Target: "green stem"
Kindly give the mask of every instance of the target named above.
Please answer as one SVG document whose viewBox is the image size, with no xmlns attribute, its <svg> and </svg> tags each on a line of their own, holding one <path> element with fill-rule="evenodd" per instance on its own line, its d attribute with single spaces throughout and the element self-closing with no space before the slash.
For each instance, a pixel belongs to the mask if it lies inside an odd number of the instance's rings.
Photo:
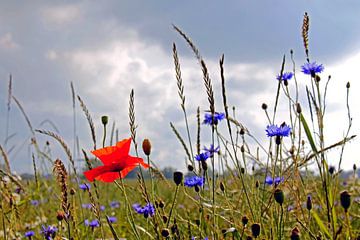
<svg viewBox="0 0 360 240">
<path fill-rule="evenodd" d="M 174 196 L 172 205 L 170 210 L 168 219 L 167 224 L 168 225 L 166 225 L 168 229 L 171 219 L 172 213 L 175 203 L 177 196 L 179 185 L 177 185 L 176 188 L 175 194 Z"/>
</svg>

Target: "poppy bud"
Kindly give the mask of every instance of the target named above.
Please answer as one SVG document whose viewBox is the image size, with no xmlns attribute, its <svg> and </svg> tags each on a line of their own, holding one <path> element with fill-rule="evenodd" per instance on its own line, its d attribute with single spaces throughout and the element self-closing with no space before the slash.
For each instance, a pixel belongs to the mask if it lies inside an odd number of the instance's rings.
<svg viewBox="0 0 360 240">
<path fill-rule="evenodd" d="M 164 237 L 168 237 L 169 235 L 170 234 L 168 229 L 165 228 L 161 230 L 161 235 Z"/>
<path fill-rule="evenodd" d="M 319 75 L 316 75 L 315 77 L 315 81 L 318 82 L 320 82 L 321 79 Z"/>
<path fill-rule="evenodd" d="M 66 214 L 62 211 L 57 211 L 57 216 L 56 217 L 58 221 L 62 221 L 64 219 L 65 215 Z"/>
<path fill-rule="evenodd" d="M 302 111 L 300 103 L 296 103 L 296 111 L 299 115 Z"/>
<path fill-rule="evenodd" d="M 296 227 L 292 229 L 290 237 L 291 240 L 300 240 L 300 232 L 298 228 Z"/>
<path fill-rule="evenodd" d="M 194 167 L 190 164 L 187 166 L 188 170 L 189 172 L 190 170 L 190 172 L 194 170 Z"/>
<path fill-rule="evenodd" d="M 49 146 L 50 144 L 50 142 L 48 141 L 46 141 L 46 145 Z"/>
<path fill-rule="evenodd" d="M 256 238 L 259 236 L 261 231 L 260 224 L 256 223 L 255 223 L 251 225 L 251 229 L 252 235 Z"/>
<path fill-rule="evenodd" d="M 268 106 L 267 105 L 266 103 L 263 103 L 261 107 L 262 107 L 263 110 L 266 110 Z"/>
<path fill-rule="evenodd" d="M 311 195 L 308 195 L 307 198 L 306 207 L 308 211 L 309 209 L 309 212 L 312 208 L 312 200 Z"/>
<path fill-rule="evenodd" d="M 148 156 L 151 154 L 151 144 L 149 140 L 150 139 L 144 139 L 142 144 L 142 148 L 145 155 Z"/>
<path fill-rule="evenodd" d="M 355 172 L 357 168 L 356 164 L 353 164 L 353 171 Z"/>
<path fill-rule="evenodd" d="M 279 203 L 281 205 L 283 204 L 284 200 L 284 194 L 282 190 L 280 189 L 276 189 L 274 193 L 274 198 L 278 204 Z"/>
<path fill-rule="evenodd" d="M 225 191 L 225 187 L 223 183 L 224 182 L 220 182 L 220 189 L 223 193 Z"/>
<path fill-rule="evenodd" d="M 347 88 L 349 89 L 350 87 L 350 82 L 347 82 L 346 87 Z"/>
<path fill-rule="evenodd" d="M 101 121 L 103 125 L 107 125 L 108 121 L 108 116 L 102 116 L 101 119 Z"/>
<path fill-rule="evenodd" d="M 241 152 L 244 153 L 245 151 L 245 147 L 242 145 L 240 148 Z"/>
<path fill-rule="evenodd" d="M 183 177 L 183 173 L 179 171 L 175 171 L 177 172 L 174 172 L 173 177 L 173 179 L 176 185 L 180 185 L 182 183 Z"/>
<path fill-rule="evenodd" d="M 340 199 L 341 205 L 344 209 L 346 213 L 347 212 L 350 206 L 351 202 L 351 195 L 345 190 L 340 193 Z"/>
<path fill-rule="evenodd" d="M 247 217 L 248 216 L 243 216 L 241 222 L 242 220 L 242 223 L 244 226 L 247 225 L 247 224 L 249 220 Z"/>
</svg>

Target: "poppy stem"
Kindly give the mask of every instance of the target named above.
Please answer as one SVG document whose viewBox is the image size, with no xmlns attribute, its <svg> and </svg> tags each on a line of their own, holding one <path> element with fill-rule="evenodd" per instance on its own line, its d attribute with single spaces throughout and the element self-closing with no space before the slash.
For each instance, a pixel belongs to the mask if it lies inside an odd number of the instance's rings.
<svg viewBox="0 0 360 240">
<path fill-rule="evenodd" d="M 172 213 L 175 203 L 177 196 L 179 185 L 178 186 L 177 184 L 176 189 L 172 205 L 170 210 L 168 219 L 167 223 L 167 227 L 165 228 L 168 228 L 171 220 Z"/>
</svg>

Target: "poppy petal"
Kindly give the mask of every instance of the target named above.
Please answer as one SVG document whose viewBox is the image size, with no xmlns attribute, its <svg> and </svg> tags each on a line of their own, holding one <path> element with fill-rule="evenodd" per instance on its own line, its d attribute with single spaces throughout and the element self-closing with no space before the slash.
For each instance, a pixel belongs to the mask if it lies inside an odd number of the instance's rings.
<svg viewBox="0 0 360 240">
<path fill-rule="evenodd" d="M 116 162 L 121 162 L 122 158 L 128 156 L 128 153 L 130 149 L 131 139 L 132 138 L 128 138 L 118 142 L 115 146 L 111 146 L 99 149 L 92 151 L 92 155 L 93 154 L 102 161 L 104 165 L 107 165 Z"/>
<path fill-rule="evenodd" d="M 117 179 L 121 177 L 120 176 L 119 172 L 107 172 L 105 173 L 100 175 L 96 177 L 96 180 L 104 182 L 112 182 Z"/>
<path fill-rule="evenodd" d="M 126 166 L 131 165 L 135 165 L 133 164 L 137 165 L 140 164 L 145 168 L 151 167 L 149 165 L 144 162 L 142 158 L 129 156 L 125 159 L 124 165 Z"/>
<path fill-rule="evenodd" d="M 91 182 L 94 181 L 95 178 L 104 173 L 109 171 L 109 168 L 106 166 L 100 166 L 95 168 L 84 172 L 85 177 Z"/>
</svg>

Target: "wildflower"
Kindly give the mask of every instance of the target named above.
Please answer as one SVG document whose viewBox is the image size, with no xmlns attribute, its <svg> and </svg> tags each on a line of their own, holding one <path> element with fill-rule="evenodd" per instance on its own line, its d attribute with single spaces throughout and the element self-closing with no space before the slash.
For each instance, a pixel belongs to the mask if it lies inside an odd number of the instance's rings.
<svg viewBox="0 0 360 240">
<path fill-rule="evenodd" d="M 95 227 L 99 227 L 100 225 L 99 221 L 96 219 L 95 219 L 90 222 L 87 218 L 84 222 L 85 226 L 91 227 L 93 230 Z"/>
<path fill-rule="evenodd" d="M 128 154 L 130 149 L 131 139 L 132 138 L 125 139 L 117 143 L 116 146 L 112 146 L 98 149 L 91 152 L 102 161 L 104 165 L 100 166 L 88 171 L 84 172 L 85 177 L 91 182 L 95 180 L 106 182 L 112 182 L 119 178 L 123 178 L 131 171 L 140 164 L 147 169 L 150 166 L 144 162 L 142 158 L 133 157 Z"/>
<path fill-rule="evenodd" d="M 151 144 L 149 140 L 150 139 L 144 139 L 142 144 L 142 148 L 145 155 L 148 156 L 151 154 Z"/>
<path fill-rule="evenodd" d="M 145 218 L 150 217 L 148 216 L 152 217 L 155 213 L 155 208 L 151 203 L 147 203 L 143 208 L 139 203 L 138 205 L 137 203 L 132 205 L 133 209 L 139 214 L 143 214 Z"/>
<path fill-rule="evenodd" d="M 31 239 L 31 237 L 35 235 L 35 232 L 33 231 L 27 231 L 29 232 L 25 232 L 24 236 L 30 239 Z"/>
<path fill-rule="evenodd" d="M 82 208 L 87 209 L 91 209 L 92 208 L 92 204 L 88 203 L 86 204 L 85 202 L 83 205 L 82 203 Z"/>
<path fill-rule="evenodd" d="M 50 226 L 46 227 L 43 225 L 42 224 L 41 234 L 43 234 L 43 235 L 46 240 L 50 240 L 54 238 L 58 229 L 54 226 L 48 225 Z"/>
<path fill-rule="evenodd" d="M 225 118 L 225 114 L 223 113 L 219 113 L 215 112 L 213 116 L 211 113 L 205 113 L 203 124 L 213 125 L 217 125 L 219 121 L 223 120 Z"/>
<path fill-rule="evenodd" d="M 201 187 L 203 186 L 205 181 L 204 177 L 192 176 L 194 177 L 186 177 L 184 183 L 185 186 L 190 187 L 194 187 L 196 186 Z"/>
<path fill-rule="evenodd" d="M 271 124 L 273 125 L 268 125 L 266 129 L 267 135 L 269 137 L 277 136 L 278 137 L 286 137 L 290 135 L 291 128 L 287 125 L 284 123 L 280 125 L 280 127 L 276 126 L 278 125 Z"/>
<path fill-rule="evenodd" d="M 278 80 L 288 81 L 289 80 L 293 77 L 293 73 L 291 72 L 284 72 L 282 75 L 282 77 L 280 74 L 275 78 Z M 281 79 L 279 78 L 281 77 Z"/>
<path fill-rule="evenodd" d="M 111 201 L 113 202 L 109 202 L 111 203 L 109 204 L 111 208 L 119 208 L 120 206 L 120 202 L 116 201 Z"/>
<path fill-rule="evenodd" d="M 40 202 L 37 200 L 32 200 L 30 201 L 31 205 L 36 206 L 38 206 Z"/>
<path fill-rule="evenodd" d="M 210 157 L 209 152 L 205 152 L 201 153 L 195 156 L 195 160 L 200 161 L 205 161 Z"/>
<path fill-rule="evenodd" d="M 100 211 L 105 211 L 105 206 L 101 205 L 100 207 Z"/>
<path fill-rule="evenodd" d="M 84 184 L 80 184 L 79 187 L 80 189 L 85 191 L 86 190 L 90 189 L 91 185 L 86 183 L 82 183 Z"/>
<path fill-rule="evenodd" d="M 284 182 L 284 177 L 275 177 L 274 180 L 271 176 L 267 176 L 265 179 L 265 183 L 269 185 L 273 185 L 271 184 L 275 183 L 275 185 L 279 185 L 282 182 Z"/>
<path fill-rule="evenodd" d="M 213 153 L 218 153 L 220 148 L 219 146 L 215 148 L 214 149 L 214 145 L 212 144 L 211 144 L 209 149 L 208 150 L 205 146 L 204 149 L 207 154 L 208 152 L 209 157 L 211 157 L 215 154 Z"/>
<path fill-rule="evenodd" d="M 324 66 L 322 64 L 318 64 L 315 62 L 311 63 L 306 63 L 303 65 L 301 67 L 303 73 L 308 75 L 315 76 L 316 73 L 320 73 L 324 70 Z"/>
<path fill-rule="evenodd" d="M 113 216 L 107 216 L 108 221 L 111 223 L 115 223 L 117 220 L 117 218 Z"/>
</svg>

